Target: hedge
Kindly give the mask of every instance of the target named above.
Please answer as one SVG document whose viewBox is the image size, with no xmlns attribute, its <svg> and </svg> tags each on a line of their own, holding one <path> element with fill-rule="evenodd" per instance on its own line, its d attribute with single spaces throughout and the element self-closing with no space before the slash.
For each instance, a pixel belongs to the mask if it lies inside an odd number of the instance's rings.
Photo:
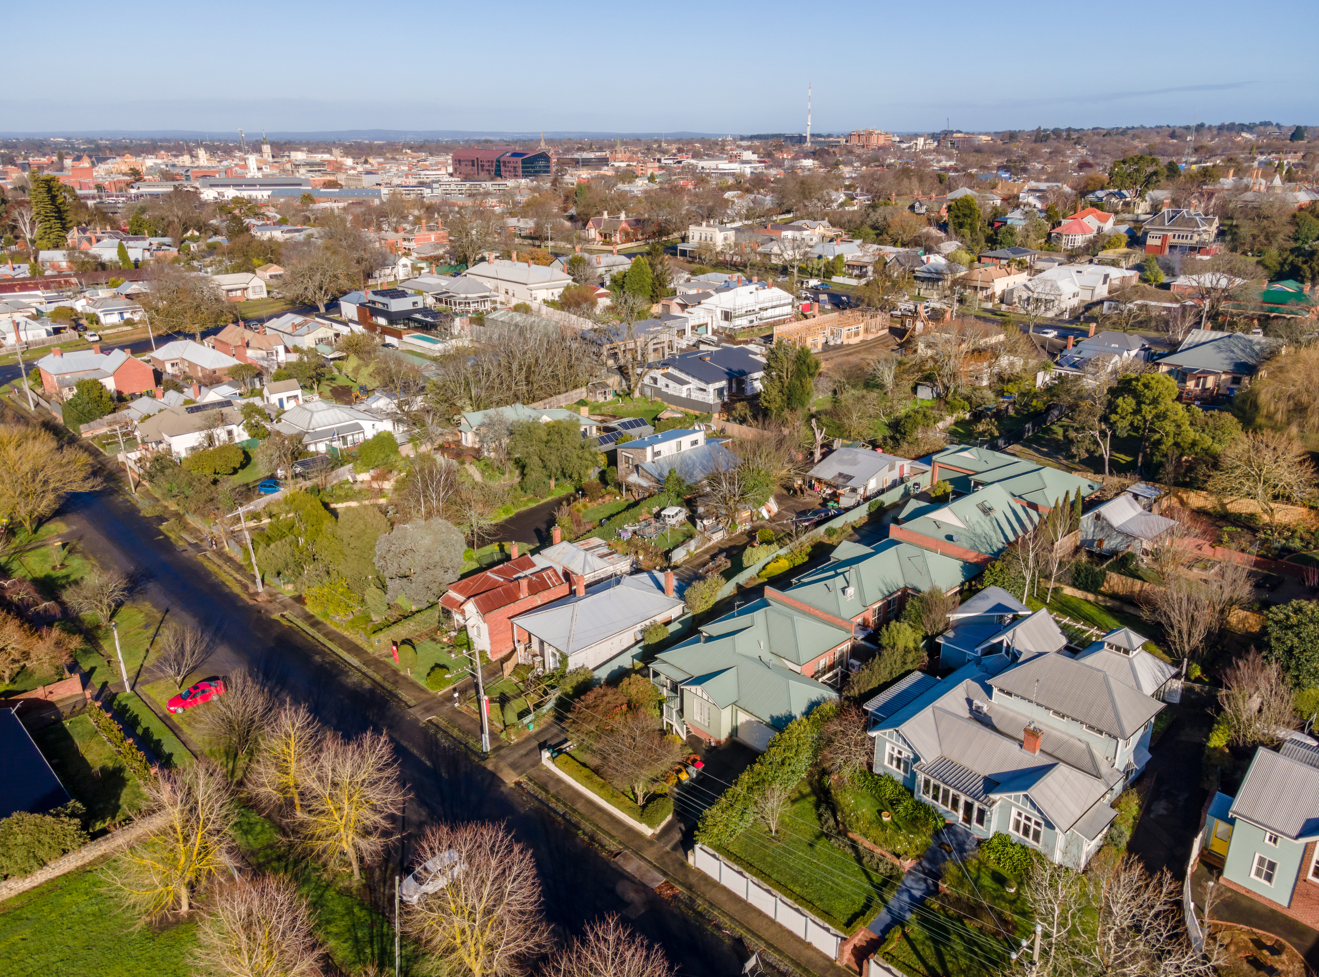
<svg viewBox="0 0 1319 977">
<path fill-rule="evenodd" d="M 659 827 L 673 812 L 673 800 L 667 795 L 654 796 L 642 807 L 611 786 L 606 781 L 584 764 L 567 754 L 561 754 L 554 759 L 555 766 L 576 782 L 598 796 L 607 803 L 629 817 L 653 829 Z"/>
<path fill-rule="evenodd" d="M 90 702 L 87 710 L 87 714 L 93 725 L 130 772 L 141 781 L 148 782 L 154 775 L 151 765 L 141 751 L 125 734 L 118 722 L 97 702 Z"/>
<path fill-rule="evenodd" d="M 1030 849 L 1014 841 L 1007 835 L 1001 832 L 997 832 L 979 845 L 979 851 L 984 858 L 1007 873 L 1019 879 L 1023 878 L 1034 863 L 1034 857 Z"/>
</svg>

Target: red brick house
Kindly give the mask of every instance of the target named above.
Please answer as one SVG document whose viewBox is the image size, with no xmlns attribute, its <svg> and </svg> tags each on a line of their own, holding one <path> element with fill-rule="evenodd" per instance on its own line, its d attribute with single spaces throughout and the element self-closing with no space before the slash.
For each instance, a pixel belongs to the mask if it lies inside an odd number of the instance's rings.
<svg viewBox="0 0 1319 977">
<path fill-rule="evenodd" d="M 608 244 L 628 244 L 645 240 L 643 221 L 637 218 L 627 218 L 625 212 L 620 212 L 616 218 L 610 218 L 607 212 L 600 217 L 590 219 L 585 226 L 587 240 Z"/>
<path fill-rule="evenodd" d="M 464 624 L 475 649 L 487 652 L 491 659 L 499 659 L 515 649 L 514 634 L 510 620 L 519 614 L 567 596 L 571 589 L 569 581 L 556 567 L 542 567 L 529 556 L 518 556 L 515 543 L 512 558 L 503 564 L 455 582 L 441 598 L 440 603 L 454 615 L 455 620 Z M 575 579 L 578 594 L 584 593 L 584 578 Z"/>
<path fill-rule="evenodd" d="M 97 379 L 111 392 L 124 397 L 128 397 L 153 391 L 156 385 L 155 373 L 150 365 L 132 357 L 124 350 L 116 349 L 104 354 L 99 343 L 88 350 L 81 350 L 65 354 L 57 346 L 46 356 L 37 361 L 44 391 L 50 397 L 63 402 L 74 394 L 78 380 Z"/>
</svg>

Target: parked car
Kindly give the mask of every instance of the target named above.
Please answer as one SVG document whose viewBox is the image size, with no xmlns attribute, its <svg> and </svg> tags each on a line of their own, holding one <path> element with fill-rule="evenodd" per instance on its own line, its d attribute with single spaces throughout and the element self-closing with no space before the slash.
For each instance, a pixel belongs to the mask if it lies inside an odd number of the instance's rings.
<svg viewBox="0 0 1319 977">
<path fill-rule="evenodd" d="M 814 524 L 829 518 L 837 514 L 836 510 L 825 508 L 817 508 L 800 513 L 796 518 L 797 525 L 805 526 Z"/>
<path fill-rule="evenodd" d="M 1047 328 L 1039 330 L 1038 335 L 1047 338 L 1057 338 L 1059 332 L 1055 329 L 1050 328 Z"/>
<path fill-rule="evenodd" d="M 91 331 L 84 332 L 83 338 L 90 342 L 99 342 L 101 338 L 99 334 Z"/>
<path fill-rule="evenodd" d="M 202 680 L 168 700 L 167 707 L 170 712 L 178 714 L 198 704 L 207 702 L 222 695 L 226 692 L 226 686 L 222 680 Z"/>
<path fill-rule="evenodd" d="M 416 905 L 423 896 L 444 888 L 463 871 L 460 853 L 451 849 L 440 853 L 420 866 L 402 882 L 400 892 L 402 900 L 409 905 Z"/>
<path fill-rule="evenodd" d="M 267 478 L 258 483 L 257 488 L 258 493 L 262 495 L 269 495 L 280 491 L 281 487 L 278 480 L 273 478 Z"/>
</svg>

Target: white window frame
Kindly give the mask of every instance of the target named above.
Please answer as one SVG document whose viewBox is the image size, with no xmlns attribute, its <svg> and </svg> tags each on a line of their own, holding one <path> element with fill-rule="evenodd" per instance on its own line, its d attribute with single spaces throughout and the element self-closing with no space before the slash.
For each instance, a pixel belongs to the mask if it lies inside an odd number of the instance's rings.
<svg viewBox="0 0 1319 977">
<path fill-rule="evenodd" d="M 894 743 L 887 741 L 885 755 L 885 766 L 900 773 L 904 776 L 910 772 L 911 762 L 911 756 L 906 750 Z"/>
<path fill-rule="evenodd" d="M 1269 858 L 1262 853 L 1257 852 L 1253 861 L 1251 871 L 1251 878 L 1270 887 L 1274 886 L 1277 874 L 1278 864 L 1275 860 Z M 1270 878 L 1265 878 L 1266 874 Z"/>
<path fill-rule="evenodd" d="M 1265 843 L 1272 847 L 1277 847 L 1279 843 L 1279 836 L 1275 833 L 1266 831 L 1264 837 Z"/>
<path fill-rule="evenodd" d="M 1312 881 L 1319 882 L 1319 845 L 1317 845 L 1312 857 L 1308 875 L 1308 879 Z"/>
<path fill-rule="evenodd" d="M 697 696 L 693 695 L 693 721 L 700 725 L 708 730 L 710 724 L 710 704 L 705 700 Z"/>
<path fill-rule="evenodd" d="M 1044 822 L 1021 809 L 1015 808 L 1010 823 L 1010 832 L 1029 844 L 1037 847 L 1041 846 L 1044 827 Z"/>
</svg>

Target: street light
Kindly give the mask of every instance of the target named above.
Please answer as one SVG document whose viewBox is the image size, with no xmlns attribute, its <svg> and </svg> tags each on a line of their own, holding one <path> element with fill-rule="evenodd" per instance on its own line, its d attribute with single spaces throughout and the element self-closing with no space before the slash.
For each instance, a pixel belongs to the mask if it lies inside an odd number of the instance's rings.
<svg viewBox="0 0 1319 977">
<path fill-rule="evenodd" d="M 131 691 L 128 677 L 123 657 L 117 629 L 117 621 L 111 621 L 110 624 L 114 638 L 116 648 L 116 652 L 121 669 L 121 673 L 126 693 Z"/>
</svg>

